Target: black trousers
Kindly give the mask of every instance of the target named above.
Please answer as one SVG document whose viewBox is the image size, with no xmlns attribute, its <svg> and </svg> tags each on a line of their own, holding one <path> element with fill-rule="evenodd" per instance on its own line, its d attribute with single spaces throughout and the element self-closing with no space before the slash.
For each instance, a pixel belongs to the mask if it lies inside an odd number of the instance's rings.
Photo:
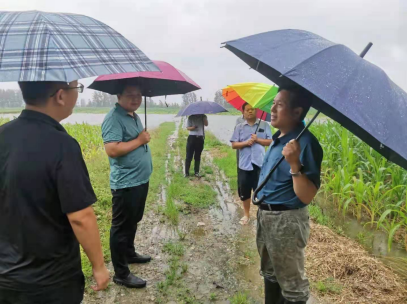
<svg viewBox="0 0 407 304">
<path fill-rule="evenodd" d="M 0 288 L 0 304 L 80 304 L 83 299 L 84 289 L 85 283 L 83 274 L 79 276 L 59 284 L 56 286 L 52 286 L 40 288 L 36 288 L 29 291 L 19 291 L 4 289 Z"/>
<path fill-rule="evenodd" d="M 243 170 L 239 168 L 238 171 L 238 193 L 241 200 L 244 201 L 250 198 L 251 198 L 252 191 L 253 191 L 257 188 L 260 174 L 261 168 L 256 165 L 252 164 L 254 170 L 250 171 Z"/>
<path fill-rule="evenodd" d="M 112 200 L 112 224 L 110 232 L 110 242 L 111 256 L 116 276 L 120 278 L 125 278 L 130 274 L 127 259 L 135 255 L 134 241 L 137 229 L 137 224 L 142 220 L 144 212 L 146 199 L 148 194 L 149 182 L 135 187 L 127 188 L 116 190 L 112 190 L 113 199 Z"/>
<path fill-rule="evenodd" d="M 194 170 L 195 168 L 195 173 L 199 173 L 200 167 L 201 155 L 204 148 L 204 136 L 189 135 L 187 141 L 186 152 L 185 173 L 189 175 L 189 170 L 192 159 L 193 157 L 194 159 L 195 163 Z"/>
</svg>

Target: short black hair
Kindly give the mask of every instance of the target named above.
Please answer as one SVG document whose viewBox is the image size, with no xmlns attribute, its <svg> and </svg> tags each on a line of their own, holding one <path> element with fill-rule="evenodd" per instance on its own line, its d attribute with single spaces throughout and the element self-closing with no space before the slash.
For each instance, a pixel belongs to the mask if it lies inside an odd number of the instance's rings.
<svg viewBox="0 0 407 304">
<path fill-rule="evenodd" d="M 36 82 L 18 82 L 20 88 L 23 96 L 23 98 L 26 104 L 36 106 L 41 106 L 45 105 L 48 99 L 60 89 L 68 88 L 70 84 L 63 82 L 58 82 L 44 81 L 42 82 L 38 81 Z"/>
<path fill-rule="evenodd" d="M 246 101 L 242 106 L 242 110 L 244 113 L 245 109 L 245 108 L 248 104 Z"/>
<path fill-rule="evenodd" d="M 122 95 L 125 89 L 129 86 L 138 87 L 143 95 L 143 88 L 141 82 L 136 79 L 124 79 L 118 83 L 117 91 L 117 95 Z"/>
<path fill-rule="evenodd" d="M 300 117 L 300 121 L 304 120 L 309 110 L 312 105 L 312 101 L 314 96 L 308 91 L 301 87 L 297 86 L 280 86 L 278 92 L 279 92 L 284 90 L 289 92 L 290 94 L 290 100 L 289 105 L 291 109 L 294 109 L 299 107 L 303 109 L 302 113 Z"/>
</svg>

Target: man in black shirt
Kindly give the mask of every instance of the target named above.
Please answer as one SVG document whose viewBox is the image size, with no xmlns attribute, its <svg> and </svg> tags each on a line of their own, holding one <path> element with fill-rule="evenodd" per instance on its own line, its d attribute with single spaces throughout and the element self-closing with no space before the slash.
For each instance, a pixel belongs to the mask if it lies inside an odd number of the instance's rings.
<svg viewBox="0 0 407 304">
<path fill-rule="evenodd" d="M 105 267 L 95 214 L 91 206 L 96 200 L 82 155 L 80 147 L 76 140 L 69 136 L 59 122 L 70 115 L 76 103 L 78 92 L 83 90 L 83 86 L 74 81 L 68 84 L 53 82 L 27 82 L 19 83 L 27 107 L 18 118 L 0 127 L 0 300 L 0 304 L 37 303 L 80 304 L 83 298 L 84 280 L 82 271 L 79 244 L 80 243 L 92 264 L 94 277 L 97 285 L 93 286 L 94 290 L 106 289 L 109 279 L 109 273 Z"/>
</svg>

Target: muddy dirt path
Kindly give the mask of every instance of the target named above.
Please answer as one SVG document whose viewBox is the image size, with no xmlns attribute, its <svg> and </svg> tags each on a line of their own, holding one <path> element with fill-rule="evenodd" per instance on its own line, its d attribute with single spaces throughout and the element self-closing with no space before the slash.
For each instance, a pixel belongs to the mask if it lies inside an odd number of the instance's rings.
<svg viewBox="0 0 407 304">
<path fill-rule="evenodd" d="M 153 259 L 151 263 L 144 265 L 130 265 L 131 271 L 148 281 L 147 288 L 139 290 L 131 290 L 111 283 L 108 290 L 104 292 L 93 293 L 87 294 L 83 303 L 101 303 L 105 304 L 120 303 L 229 303 L 228 299 L 237 293 L 249 291 L 250 297 L 250 303 L 261 303 L 262 291 L 257 281 L 253 283 L 254 277 L 260 278 L 258 274 L 258 267 L 255 252 L 248 252 L 243 245 L 251 238 L 245 235 L 250 234 L 253 227 L 247 227 L 246 232 L 242 232 L 242 228 L 238 223 L 241 216 L 241 211 L 230 190 L 225 176 L 213 163 L 209 152 L 205 151 L 203 155 L 203 165 L 211 167 L 214 172 L 209 176 L 192 182 L 209 184 L 216 192 L 216 203 L 208 209 L 199 208 L 186 205 L 181 202 L 176 202 L 181 208 L 178 226 L 171 225 L 161 213 L 166 204 L 167 186 L 163 184 L 160 198 L 154 207 L 150 205 L 141 223 L 135 240 L 136 250 L 141 253 L 151 255 Z M 167 242 L 181 242 L 185 249 L 181 261 L 184 269 L 187 269 L 177 284 L 173 284 L 166 293 L 160 292 L 160 282 L 165 282 L 171 262 L 171 255 L 164 251 Z M 175 147 L 178 130 L 168 139 L 168 154 L 166 164 L 166 176 L 168 184 L 172 181 L 171 170 L 183 168 L 183 161 L 180 156 L 179 148 Z M 109 268 L 113 272 L 111 262 Z"/>
</svg>

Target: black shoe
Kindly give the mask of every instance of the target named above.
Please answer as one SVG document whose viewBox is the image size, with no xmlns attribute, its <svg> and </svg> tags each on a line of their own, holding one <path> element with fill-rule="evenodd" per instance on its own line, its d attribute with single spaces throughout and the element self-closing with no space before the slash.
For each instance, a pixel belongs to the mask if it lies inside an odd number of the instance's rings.
<svg viewBox="0 0 407 304">
<path fill-rule="evenodd" d="M 147 282 L 146 281 L 141 279 L 130 273 L 127 278 L 119 278 L 116 276 L 113 277 L 113 282 L 119 285 L 126 286 L 124 287 L 131 288 L 143 288 L 145 287 Z"/>
<path fill-rule="evenodd" d="M 147 255 L 143 255 L 136 253 L 132 256 L 127 258 L 127 262 L 130 264 L 137 263 L 147 263 L 151 261 L 151 257 Z"/>
<path fill-rule="evenodd" d="M 284 304 L 306 304 L 306 302 L 305 301 L 301 301 L 291 302 L 285 299 Z"/>
<path fill-rule="evenodd" d="M 184 174 L 185 179 L 186 178 L 190 177 L 190 175 L 188 174 Z"/>
<path fill-rule="evenodd" d="M 195 177 L 200 178 L 201 178 L 201 175 L 199 173 L 195 173 Z"/>
</svg>

